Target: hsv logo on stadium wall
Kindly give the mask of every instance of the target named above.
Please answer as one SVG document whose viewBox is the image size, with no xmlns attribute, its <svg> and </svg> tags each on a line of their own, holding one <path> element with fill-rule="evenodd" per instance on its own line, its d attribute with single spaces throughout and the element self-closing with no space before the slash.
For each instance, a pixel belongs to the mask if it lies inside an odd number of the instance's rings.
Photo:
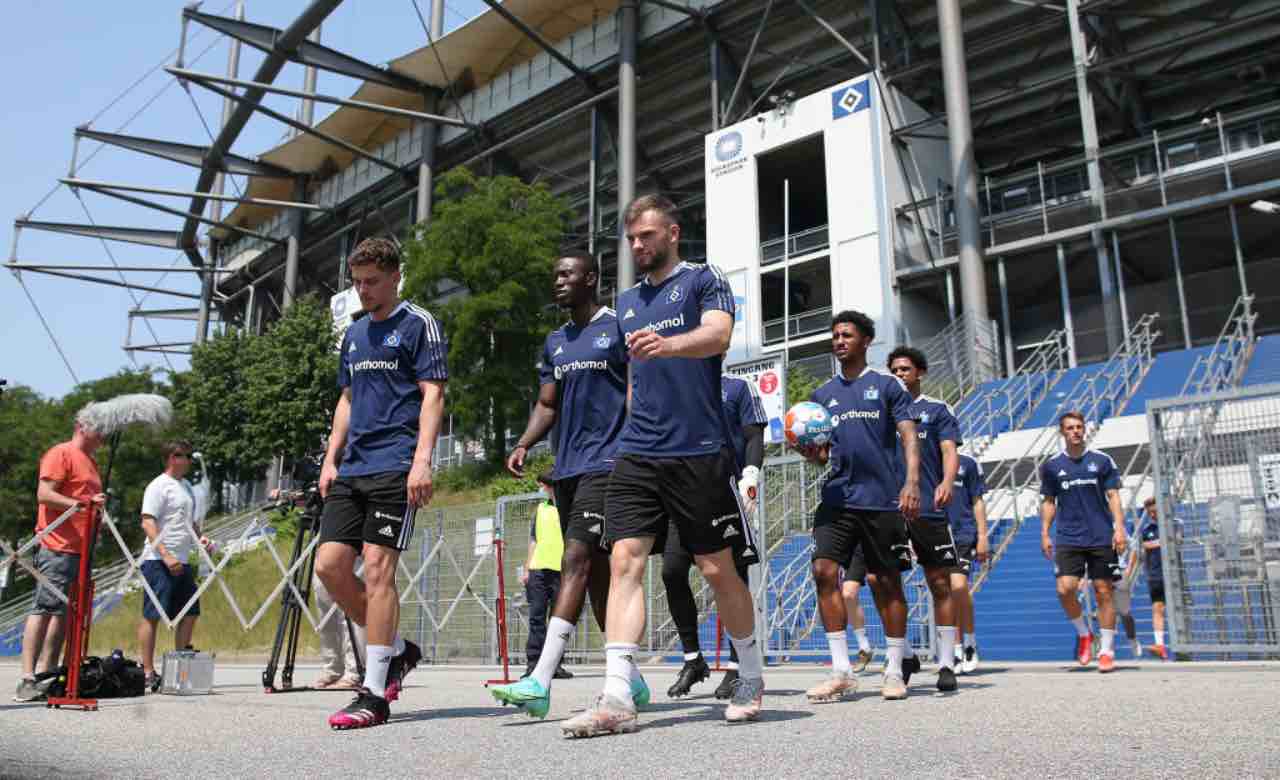
<svg viewBox="0 0 1280 780">
<path fill-rule="evenodd" d="M 767 395 L 771 394 L 776 391 L 779 383 L 777 374 L 771 371 L 766 371 L 760 377 L 758 381 L 758 386 L 761 393 Z"/>
<path fill-rule="evenodd" d="M 832 119 L 840 119 L 868 108 L 870 103 L 869 81 L 864 81 L 836 89 L 831 93 L 832 101 Z"/>
<path fill-rule="evenodd" d="M 717 140 L 715 148 L 715 155 L 717 159 L 722 162 L 727 162 L 736 158 L 741 154 L 743 146 L 743 139 L 741 133 L 737 131 L 731 131 L 723 135 Z"/>
</svg>

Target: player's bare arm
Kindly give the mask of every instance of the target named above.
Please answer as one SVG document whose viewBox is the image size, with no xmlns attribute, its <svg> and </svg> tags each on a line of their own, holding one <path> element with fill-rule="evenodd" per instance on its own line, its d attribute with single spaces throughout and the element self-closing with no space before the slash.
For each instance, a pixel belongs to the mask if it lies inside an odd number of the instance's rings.
<svg viewBox="0 0 1280 780">
<path fill-rule="evenodd" d="M 444 412 L 444 382 L 423 380 L 417 382 L 423 398 L 419 419 L 419 432 L 413 461 L 407 483 L 408 502 L 417 506 L 425 506 L 431 500 L 433 488 L 431 468 L 435 444 Z"/>
<path fill-rule="evenodd" d="M 1051 497 L 1047 496 L 1042 498 L 1040 513 L 1042 527 L 1041 542 L 1041 549 L 1046 559 L 1053 560 L 1053 543 L 1050 533 L 1056 513 L 1056 501 Z"/>
<path fill-rule="evenodd" d="M 731 313 L 719 310 L 709 310 L 702 313 L 699 327 L 689 332 L 666 337 L 653 331 L 641 331 L 628 335 L 627 344 L 630 356 L 638 361 L 659 358 L 686 358 L 701 359 L 723 354 L 728 350 L 732 334 L 733 317 Z"/>
<path fill-rule="evenodd" d="M 951 501 L 952 487 L 959 470 L 959 456 L 955 441 L 945 439 L 940 442 L 943 467 L 943 478 L 935 490 L 934 497 L 934 506 L 940 509 L 948 505 Z"/>
<path fill-rule="evenodd" d="M 899 509 L 908 520 L 915 520 L 919 515 L 920 507 L 919 484 L 919 471 L 920 463 L 918 443 L 915 424 L 913 420 L 904 420 L 897 423 L 896 427 L 902 443 L 906 468 L 906 475 L 899 499 Z"/>
<path fill-rule="evenodd" d="M 990 553 L 987 531 L 987 512 L 984 497 L 978 496 L 973 503 L 973 511 L 977 533 L 975 552 L 978 561 L 984 563 L 988 560 Z"/>
<path fill-rule="evenodd" d="M 351 405 L 351 388 L 344 388 L 335 407 L 332 424 L 318 485 L 322 497 L 326 497 L 329 489 L 338 476 L 338 466 L 347 438 L 350 423 Z"/>
<path fill-rule="evenodd" d="M 543 439 L 554 425 L 557 419 L 559 402 L 558 386 L 554 381 L 540 385 L 538 397 L 530 414 L 525 431 L 517 441 L 506 462 L 506 469 L 516 477 L 524 477 L 524 464 L 528 449 Z"/>
<path fill-rule="evenodd" d="M 1127 538 L 1125 531 L 1123 512 L 1119 491 L 1115 489 L 1108 489 L 1106 493 L 1109 507 L 1113 520 L 1113 546 L 1117 554 L 1123 554 L 1127 546 Z"/>
</svg>

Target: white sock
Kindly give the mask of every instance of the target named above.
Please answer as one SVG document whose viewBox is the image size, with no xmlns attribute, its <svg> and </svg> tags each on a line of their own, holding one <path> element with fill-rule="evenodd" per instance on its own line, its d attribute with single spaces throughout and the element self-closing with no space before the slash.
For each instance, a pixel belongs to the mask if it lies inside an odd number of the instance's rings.
<svg viewBox="0 0 1280 780">
<path fill-rule="evenodd" d="M 963 659 L 964 652 L 964 648 L 962 644 L 956 643 L 953 648 L 954 652 L 954 656 L 958 659 Z"/>
<path fill-rule="evenodd" d="M 695 660 L 701 656 L 701 653 L 697 651 L 693 652 L 687 652 L 683 654 L 684 661 L 691 661 Z"/>
<path fill-rule="evenodd" d="M 858 645 L 860 651 L 869 652 L 871 648 L 870 645 L 865 628 L 855 629 L 854 632 Z"/>
<path fill-rule="evenodd" d="M 392 647 L 395 655 L 400 655 L 405 651 L 406 647 L 405 641 L 398 633 L 394 639 Z"/>
<path fill-rule="evenodd" d="M 1164 645 L 1164 631 L 1153 631 L 1154 640 L 1156 645 Z"/>
<path fill-rule="evenodd" d="M 1075 628 L 1079 637 L 1085 637 L 1089 635 L 1089 631 L 1083 616 L 1079 616 L 1071 619 L 1071 623 Z"/>
<path fill-rule="evenodd" d="M 630 686 L 634 664 L 634 657 L 638 650 L 638 645 L 627 643 L 606 643 L 606 674 L 604 692 L 621 701 L 631 702 L 631 690 Z"/>
<path fill-rule="evenodd" d="M 553 676 L 562 658 L 566 644 L 574 629 L 574 625 L 568 621 L 552 616 L 549 623 L 545 642 L 532 676 L 545 690 L 549 690 L 552 683 Z"/>
<path fill-rule="evenodd" d="M 1115 629 L 1100 629 L 1101 639 L 1101 648 L 1100 653 L 1105 653 L 1114 655 L 1114 649 Z"/>
<path fill-rule="evenodd" d="M 837 632 L 826 632 L 826 637 L 832 660 L 833 674 L 837 675 L 851 673 L 851 668 L 846 633 L 842 630 Z"/>
<path fill-rule="evenodd" d="M 964 632 L 964 638 L 963 645 L 966 647 L 976 647 L 976 634 L 972 632 Z"/>
<path fill-rule="evenodd" d="M 747 679 L 757 679 L 763 677 L 763 659 L 759 645 L 754 634 L 742 639 L 735 638 L 730 633 L 729 637 L 738 655 L 740 677 Z"/>
<path fill-rule="evenodd" d="M 391 658 L 396 654 L 393 646 L 368 644 L 366 650 L 366 671 L 363 684 L 370 692 L 380 697 L 386 697 L 386 680 Z"/>
<path fill-rule="evenodd" d="M 956 630 L 956 626 L 937 626 L 938 640 L 938 646 L 944 649 L 938 653 L 938 661 L 940 668 L 951 669 L 954 664 L 954 654 L 946 651 L 945 648 L 951 648 L 955 645 Z"/>
<path fill-rule="evenodd" d="M 902 663 L 906 644 L 905 637 L 886 637 L 886 651 L 885 674 L 901 676 L 902 672 Z"/>
</svg>

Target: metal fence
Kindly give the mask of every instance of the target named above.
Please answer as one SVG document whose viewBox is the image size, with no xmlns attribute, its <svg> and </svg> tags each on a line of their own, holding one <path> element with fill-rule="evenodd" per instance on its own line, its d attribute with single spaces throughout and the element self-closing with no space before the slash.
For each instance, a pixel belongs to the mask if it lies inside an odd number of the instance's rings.
<svg viewBox="0 0 1280 780">
<path fill-rule="evenodd" d="M 1159 510 L 1159 525 L 1171 642 L 1178 652 L 1219 656 L 1254 657 L 1280 655 L 1280 470 L 1280 383 L 1149 403 L 1147 412 Z"/>
</svg>

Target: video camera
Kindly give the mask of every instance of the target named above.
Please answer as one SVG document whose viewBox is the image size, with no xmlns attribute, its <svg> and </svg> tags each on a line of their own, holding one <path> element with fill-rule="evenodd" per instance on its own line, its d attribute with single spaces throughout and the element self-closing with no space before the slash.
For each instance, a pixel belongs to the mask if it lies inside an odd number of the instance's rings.
<svg viewBox="0 0 1280 780">
<path fill-rule="evenodd" d="M 298 459 L 294 462 L 290 471 L 291 481 L 295 484 L 301 484 L 301 488 L 279 491 L 276 497 L 275 511 L 286 511 L 294 507 L 302 509 L 301 528 L 318 529 L 323 506 L 323 499 L 319 491 L 319 479 L 324 455 L 311 454 Z"/>
</svg>

